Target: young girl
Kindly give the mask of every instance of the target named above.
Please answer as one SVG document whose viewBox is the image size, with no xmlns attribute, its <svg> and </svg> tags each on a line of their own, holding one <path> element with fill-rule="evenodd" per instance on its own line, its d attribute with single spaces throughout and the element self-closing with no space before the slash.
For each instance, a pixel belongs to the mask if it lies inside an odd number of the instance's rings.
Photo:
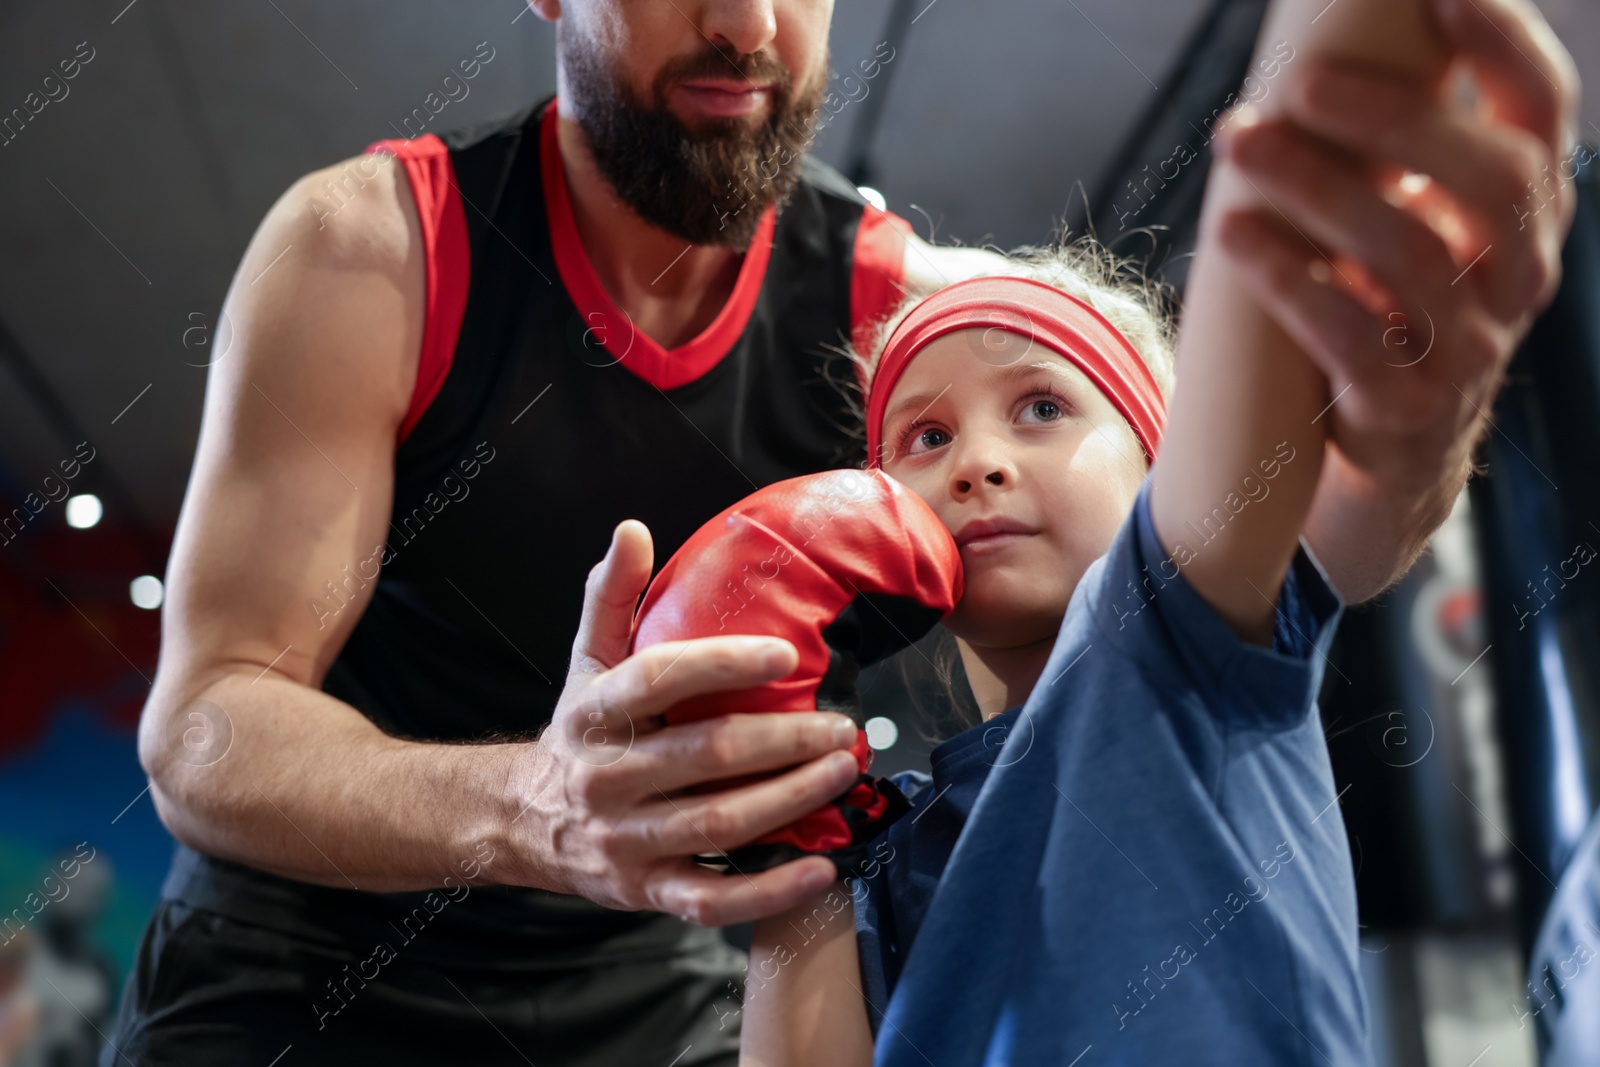
<svg viewBox="0 0 1600 1067">
<path fill-rule="evenodd" d="M 1344 605 L 1299 538 L 1322 460 L 1325 383 L 1306 359 L 1232 366 L 1229 352 L 1187 352 L 1169 419 L 1170 333 L 1144 292 L 1112 285 L 1097 254 L 1080 250 L 1014 262 L 1017 276 L 964 280 L 907 305 L 887 323 L 869 363 L 868 454 L 931 505 L 961 547 L 967 592 L 947 621 L 984 721 L 937 747 L 929 775 L 896 776 L 915 806 L 874 843 L 873 857 L 813 903 L 756 925 L 742 1022 L 746 1064 L 851 1066 L 877 1064 L 1364 1063 L 1365 1009 L 1358 977 L 1354 877 L 1315 703 L 1324 654 Z"/>
</svg>

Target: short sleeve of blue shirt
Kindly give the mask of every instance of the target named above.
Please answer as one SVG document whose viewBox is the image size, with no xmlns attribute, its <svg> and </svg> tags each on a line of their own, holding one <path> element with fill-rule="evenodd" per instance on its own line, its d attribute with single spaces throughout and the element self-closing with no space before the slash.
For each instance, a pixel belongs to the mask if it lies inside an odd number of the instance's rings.
<svg viewBox="0 0 1600 1067">
<path fill-rule="evenodd" d="M 889 828 L 854 885 L 862 972 L 879 1065 L 923 1065 L 928 1048 L 944 1066 L 1031 1063 L 1133 1064 L 1356 1063 L 1366 1058 L 1366 1011 L 1358 975 L 1354 878 L 1314 697 L 1343 602 L 1302 545 L 1277 597 L 1273 648 L 1245 643 L 1185 580 L 1154 534 L 1147 478 L 1107 554 L 1089 568 L 1074 593 L 1046 670 L 1025 705 L 946 742 L 958 756 L 918 782 L 913 811 Z M 1237 514 L 1255 502 L 1232 496 L 1219 514 Z M 1174 554 L 1205 552 L 1202 530 Z"/>
</svg>

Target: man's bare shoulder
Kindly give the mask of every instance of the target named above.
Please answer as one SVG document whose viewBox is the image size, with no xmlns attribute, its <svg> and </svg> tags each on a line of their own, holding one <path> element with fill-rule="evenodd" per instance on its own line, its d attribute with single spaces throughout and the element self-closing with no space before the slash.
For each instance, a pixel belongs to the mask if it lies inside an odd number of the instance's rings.
<svg viewBox="0 0 1600 1067">
<path fill-rule="evenodd" d="M 402 162 L 391 150 L 359 155 L 308 173 L 291 184 L 268 215 L 278 216 L 289 237 L 307 242 L 308 248 L 324 265 L 381 272 L 404 278 L 408 268 L 423 270 L 422 234 L 412 191 Z"/>
<path fill-rule="evenodd" d="M 907 235 L 903 267 L 908 292 L 931 292 L 943 286 L 969 278 L 1017 273 L 1017 268 L 1000 252 L 985 248 L 934 245 L 914 234 Z"/>
<path fill-rule="evenodd" d="M 292 182 L 265 214 L 240 262 L 225 307 L 238 336 L 243 371 L 297 377 L 327 389 L 359 384 L 376 419 L 397 425 L 408 406 L 418 369 L 425 312 L 426 270 L 422 232 L 403 164 L 390 152 L 355 157 L 309 173 Z"/>
</svg>

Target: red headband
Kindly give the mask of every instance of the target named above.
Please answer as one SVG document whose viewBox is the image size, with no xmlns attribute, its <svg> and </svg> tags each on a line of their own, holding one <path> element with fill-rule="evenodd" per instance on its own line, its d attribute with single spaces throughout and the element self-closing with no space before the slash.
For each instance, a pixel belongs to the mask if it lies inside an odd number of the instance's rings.
<svg viewBox="0 0 1600 1067">
<path fill-rule="evenodd" d="M 919 303 L 897 326 L 886 343 L 871 383 L 867 408 L 867 439 L 869 466 L 880 467 L 883 456 L 882 435 L 885 412 L 892 389 L 912 358 L 933 340 L 956 331 L 973 328 L 997 328 L 1023 336 L 1063 356 L 1083 371 L 1127 421 L 1150 459 L 1154 459 L 1165 419 L 1165 401 L 1145 362 L 1122 334 L 1092 306 L 1050 285 L 1029 278 L 1002 276 L 973 278 L 946 286 Z"/>
</svg>

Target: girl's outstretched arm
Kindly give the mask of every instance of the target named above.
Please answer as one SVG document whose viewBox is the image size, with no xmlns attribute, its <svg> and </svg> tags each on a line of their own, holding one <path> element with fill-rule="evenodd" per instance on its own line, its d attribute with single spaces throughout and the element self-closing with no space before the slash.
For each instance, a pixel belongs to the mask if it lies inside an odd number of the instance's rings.
<svg viewBox="0 0 1600 1067">
<path fill-rule="evenodd" d="M 852 899 L 849 888 L 842 882 L 790 911 L 756 922 L 742 1013 L 740 1067 L 871 1067 L 873 1043 L 860 976 Z"/>
<path fill-rule="evenodd" d="M 1244 640 L 1271 647 L 1276 600 L 1306 521 L 1323 463 L 1328 395 L 1326 379 L 1282 329 L 1260 309 L 1218 245 L 1219 221 L 1231 211 L 1259 207 L 1264 199 L 1230 162 L 1219 158 L 1207 188 L 1196 259 L 1187 288 L 1177 355 L 1177 387 L 1153 475 L 1150 503 L 1156 537 L 1187 580 Z M 1257 45 L 1257 54 L 1280 54 L 1285 43 L 1301 56 L 1330 55 L 1382 65 L 1430 84 L 1441 78 L 1445 55 L 1426 0 L 1345 0 L 1336 7 L 1319 0 L 1280 0 L 1271 10 Z M 1305 284 L 1342 284 L 1348 272 L 1324 256 L 1322 278 L 1307 277 Z M 1257 106 L 1262 114 L 1273 114 L 1285 87 L 1272 87 Z M 1303 64 L 1284 66 L 1278 78 L 1293 79 Z M 1285 229 L 1295 224 L 1279 215 Z"/>
</svg>

